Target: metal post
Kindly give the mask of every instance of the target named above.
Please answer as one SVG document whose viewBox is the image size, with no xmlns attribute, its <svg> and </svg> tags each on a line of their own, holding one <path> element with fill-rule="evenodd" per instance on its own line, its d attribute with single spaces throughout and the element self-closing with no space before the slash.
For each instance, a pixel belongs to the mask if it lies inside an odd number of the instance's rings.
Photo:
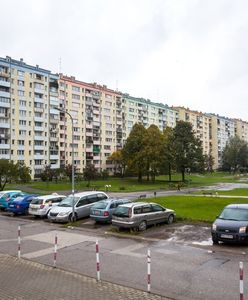
<svg viewBox="0 0 248 300">
<path fill-rule="evenodd" d="M 21 228 L 19 224 L 18 229 L 18 259 L 22 258 L 21 257 Z"/>
<path fill-rule="evenodd" d="M 239 266 L 240 282 L 240 300 L 243 300 L 244 299 L 243 292 L 243 262 L 240 262 Z"/>
<path fill-rule="evenodd" d="M 147 292 L 150 293 L 151 289 L 151 256 L 150 249 L 148 249 L 147 254 Z"/>
<path fill-rule="evenodd" d="M 55 235 L 54 251 L 54 260 L 53 267 L 56 268 L 57 258 L 57 240 L 58 242 L 57 236 L 57 232 Z"/>
<path fill-rule="evenodd" d="M 68 111 L 65 110 L 60 108 L 55 108 L 58 110 L 62 112 L 67 114 L 70 118 L 71 122 L 72 138 L 72 142 L 71 146 L 72 150 L 72 174 L 71 172 L 72 180 L 72 222 L 76 221 L 75 220 L 75 215 L 74 198 L 75 190 L 74 185 L 75 187 L 74 178 L 75 177 L 74 170 L 74 133 L 73 128 L 74 130 L 73 123 L 73 119 L 71 115 Z"/>
<path fill-rule="evenodd" d="M 96 262 L 97 276 L 97 280 L 99 283 L 100 279 L 100 267 L 99 252 L 99 248 L 98 239 L 96 242 Z"/>
</svg>

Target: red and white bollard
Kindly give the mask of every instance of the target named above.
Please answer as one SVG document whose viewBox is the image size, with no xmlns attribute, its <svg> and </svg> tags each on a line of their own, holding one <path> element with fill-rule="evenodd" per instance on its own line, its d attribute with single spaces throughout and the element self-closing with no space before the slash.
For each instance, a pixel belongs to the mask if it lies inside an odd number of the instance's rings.
<svg viewBox="0 0 248 300">
<path fill-rule="evenodd" d="M 243 262 L 240 262 L 239 266 L 240 280 L 240 300 L 243 300 L 244 299 L 243 292 Z"/>
<path fill-rule="evenodd" d="M 18 259 L 22 258 L 21 257 L 21 228 L 19 224 L 18 229 Z"/>
<path fill-rule="evenodd" d="M 55 234 L 55 238 L 54 251 L 54 260 L 53 267 L 56 268 L 57 258 L 57 243 L 58 241 L 57 234 Z"/>
<path fill-rule="evenodd" d="M 99 254 L 99 250 L 98 239 L 96 242 L 96 261 L 97 277 L 97 281 L 100 281 L 100 265 Z"/>
<path fill-rule="evenodd" d="M 151 256 L 150 249 L 148 249 L 147 254 L 147 292 L 150 293 L 151 287 Z"/>
</svg>

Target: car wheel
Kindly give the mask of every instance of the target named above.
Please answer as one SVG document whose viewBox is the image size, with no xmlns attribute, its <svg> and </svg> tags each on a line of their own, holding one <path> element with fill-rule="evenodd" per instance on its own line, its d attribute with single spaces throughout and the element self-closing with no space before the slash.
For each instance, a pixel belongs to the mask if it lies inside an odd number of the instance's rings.
<svg viewBox="0 0 248 300">
<path fill-rule="evenodd" d="M 219 239 L 213 238 L 212 237 L 212 241 L 214 245 L 217 245 L 219 243 L 218 240 Z"/>
<path fill-rule="evenodd" d="M 68 218 L 69 222 L 73 222 L 73 216 L 71 213 Z M 75 212 L 74 217 L 74 221 L 77 221 L 77 215 Z"/>
<path fill-rule="evenodd" d="M 167 224 L 172 224 L 174 220 L 174 216 L 172 214 L 170 215 L 169 216 L 167 220 Z"/>
<path fill-rule="evenodd" d="M 146 221 L 142 221 L 142 223 L 141 221 L 138 227 L 138 230 L 141 231 L 145 231 L 147 227 Z"/>
</svg>

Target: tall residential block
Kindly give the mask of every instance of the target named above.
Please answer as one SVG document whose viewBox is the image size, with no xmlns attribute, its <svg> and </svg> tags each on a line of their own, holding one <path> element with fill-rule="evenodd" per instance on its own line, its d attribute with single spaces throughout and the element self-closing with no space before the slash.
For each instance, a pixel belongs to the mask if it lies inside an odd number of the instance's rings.
<svg viewBox="0 0 248 300">
<path fill-rule="evenodd" d="M 95 83 L 91 84 L 76 80 L 75 77 L 69 77 L 61 74 L 59 82 L 59 94 L 60 108 L 65 110 L 73 117 L 73 134 L 72 131 L 72 124 L 66 113 L 60 112 L 60 127 L 59 131 L 60 141 L 60 162 L 61 166 L 71 164 L 72 144 L 74 145 L 74 163 L 78 171 L 82 172 L 84 168 L 87 164 L 94 164 L 98 171 L 106 169 L 111 172 L 113 167 L 108 159 L 113 152 L 122 148 L 123 144 L 122 100 L 121 94 L 113 90 L 109 89 L 104 85 L 102 86 Z"/>
<path fill-rule="evenodd" d="M 24 162 L 31 170 L 31 177 L 37 177 L 43 170 L 45 165 L 49 165 L 53 168 L 59 168 L 59 156 L 58 147 L 59 143 L 58 136 L 58 131 L 59 113 L 55 108 L 59 106 L 58 95 L 58 75 L 50 73 L 51 71 L 40 68 L 38 65 L 34 66 L 28 65 L 21 58 L 19 61 L 7 57 L 5 58 L 0 58 L 0 158 L 10 159 L 16 162 L 19 161 Z"/>
<path fill-rule="evenodd" d="M 187 108 L 181 107 L 174 107 L 174 109 L 178 111 L 178 120 L 186 121 L 191 123 L 195 134 L 200 140 L 202 142 L 203 152 L 204 154 L 208 155 L 212 154 L 212 139 L 211 120 L 211 116 L 207 114 L 205 114 L 201 112 L 191 110 Z"/>
</svg>

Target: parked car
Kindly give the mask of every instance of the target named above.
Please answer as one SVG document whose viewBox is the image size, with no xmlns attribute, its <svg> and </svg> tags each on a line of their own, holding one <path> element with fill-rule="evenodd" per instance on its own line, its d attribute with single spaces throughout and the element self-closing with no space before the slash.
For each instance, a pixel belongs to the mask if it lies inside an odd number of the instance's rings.
<svg viewBox="0 0 248 300">
<path fill-rule="evenodd" d="M 90 215 L 90 209 L 93 204 L 99 201 L 109 198 L 108 195 L 103 192 L 97 191 L 92 191 L 88 192 L 74 193 L 74 200 L 72 194 L 65 198 L 57 207 L 53 207 L 50 211 L 48 215 L 48 217 L 51 221 L 58 222 L 65 222 L 72 221 L 73 215 L 72 217 L 73 209 L 73 203 L 74 201 L 74 206 L 75 218 L 76 220 Z"/>
<path fill-rule="evenodd" d="M 112 215 L 119 205 L 127 203 L 130 203 L 130 200 L 126 199 L 120 199 L 111 198 L 104 200 L 100 201 L 92 206 L 90 210 L 90 218 L 91 218 L 97 222 L 110 222 L 112 219 Z"/>
<path fill-rule="evenodd" d="M 225 207 L 221 213 L 213 223 L 211 232 L 212 236 L 212 240 L 214 244 L 218 244 L 219 241 L 226 242 L 248 242 L 248 204 L 230 204 Z"/>
<path fill-rule="evenodd" d="M 46 217 L 53 206 L 55 206 L 59 204 L 66 196 L 64 195 L 59 195 L 56 193 L 52 193 L 54 194 L 48 195 L 40 196 L 33 198 L 29 206 L 29 214 L 33 215 L 34 216 Z"/>
<path fill-rule="evenodd" d="M 0 209 L 5 210 L 6 210 L 8 206 L 8 202 L 15 198 L 20 196 L 24 196 L 26 194 L 19 190 L 8 190 L 0 192 Z"/>
<path fill-rule="evenodd" d="M 29 206 L 31 202 L 34 198 L 38 196 L 39 195 L 33 194 L 34 195 L 30 194 L 32 195 L 19 196 L 13 200 L 11 200 L 8 204 L 7 211 L 12 213 L 16 215 L 17 214 L 28 214 L 28 212 Z"/>
<path fill-rule="evenodd" d="M 120 228 L 136 228 L 140 231 L 146 230 L 147 226 L 152 225 L 163 222 L 170 224 L 174 221 L 176 215 L 174 210 L 162 207 L 161 205 L 154 203 L 137 202 L 135 203 L 129 203 L 118 206 L 118 207 L 113 214 L 112 220 L 112 224 Z"/>
</svg>

